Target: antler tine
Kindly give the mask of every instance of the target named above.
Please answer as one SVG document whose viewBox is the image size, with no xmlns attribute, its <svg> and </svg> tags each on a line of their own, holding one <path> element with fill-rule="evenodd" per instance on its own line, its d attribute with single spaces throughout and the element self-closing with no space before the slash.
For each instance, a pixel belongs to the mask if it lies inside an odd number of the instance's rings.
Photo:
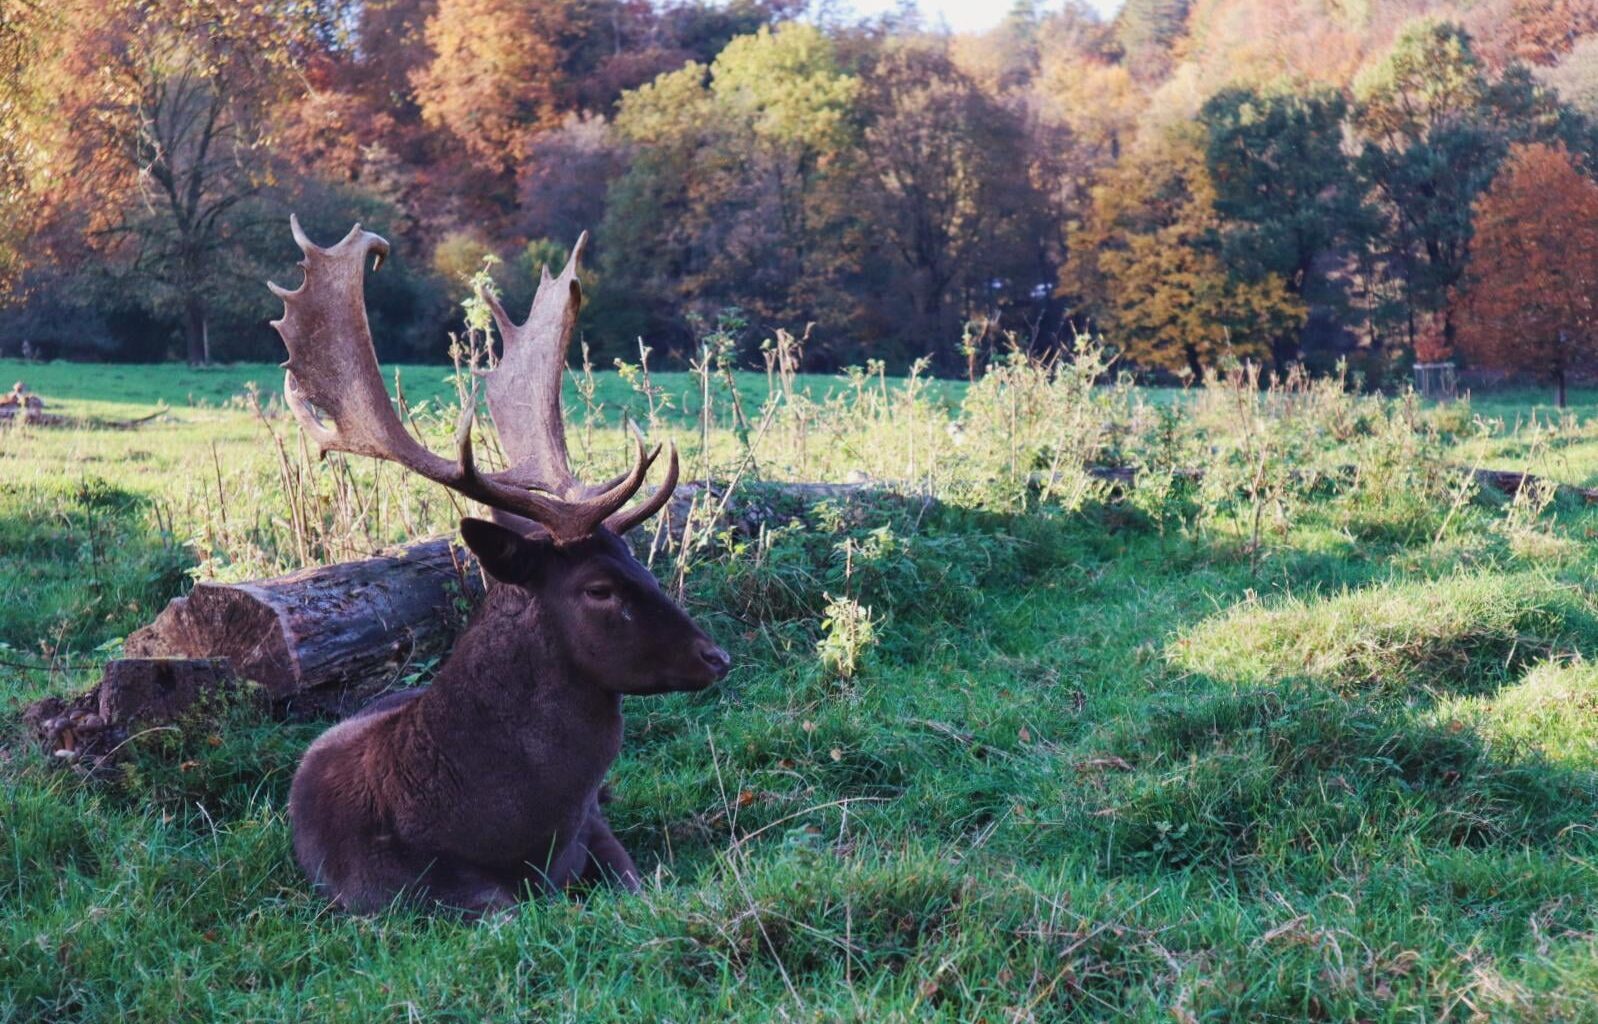
<svg viewBox="0 0 1598 1024">
<path fill-rule="evenodd" d="M 570 500 L 593 494 L 571 475 L 562 414 L 561 393 L 566 354 L 583 297 L 577 275 L 588 236 L 582 233 L 560 275 L 552 278 L 545 266 L 528 317 L 518 326 L 493 296 L 486 297 L 502 338 L 503 352 L 497 367 L 488 376 L 487 401 L 510 467 L 504 476 Z"/>
<path fill-rule="evenodd" d="M 591 528 L 603 522 L 625 504 L 640 489 L 648 471 L 658 456 L 660 449 L 658 445 L 653 451 L 646 451 L 645 442 L 641 433 L 634 426 L 635 453 L 632 468 L 624 477 L 604 491 L 582 500 L 579 504 L 590 518 Z"/>
<path fill-rule="evenodd" d="M 606 526 L 617 534 L 624 534 L 660 511 L 671 498 L 677 485 L 679 476 L 679 460 L 677 448 L 674 441 L 670 443 L 667 477 L 651 496 L 636 506 L 614 514 L 606 522 Z"/>
<path fill-rule="evenodd" d="M 303 253 L 304 283 L 294 291 L 269 283 L 271 291 L 285 302 L 284 316 L 273 322 L 287 348 L 284 400 L 322 452 L 339 451 L 392 461 L 489 506 L 545 524 L 558 542 L 573 541 L 591 532 L 591 525 L 578 535 L 567 530 L 571 512 L 562 501 L 538 495 L 496 474 L 478 472 L 470 443 L 476 404 L 476 386 L 464 404 L 456 432 L 457 462 L 451 462 L 430 451 L 410 436 L 394 411 L 380 375 L 364 306 L 364 259 L 369 252 L 380 258 L 389 252 L 387 241 L 355 224 L 345 238 L 331 248 L 318 247 L 307 238 L 296 217 L 291 217 L 290 228 Z M 332 421 L 330 426 L 317 413 L 318 408 Z"/>
<path fill-rule="evenodd" d="M 556 502 L 560 509 L 558 522 L 535 520 L 558 539 L 562 537 L 577 539 L 591 535 L 601 524 L 608 524 L 609 519 L 636 493 L 660 453 L 660 446 L 646 453 L 643 440 L 640 434 L 636 439 L 636 454 L 630 468 L 600 487 L 586 488 L 589 493 L 578 499 Z M 513 529 L 527 531 L 526 517 L 517 517 L 495 516 L 501 524 Z"/>
</svg>

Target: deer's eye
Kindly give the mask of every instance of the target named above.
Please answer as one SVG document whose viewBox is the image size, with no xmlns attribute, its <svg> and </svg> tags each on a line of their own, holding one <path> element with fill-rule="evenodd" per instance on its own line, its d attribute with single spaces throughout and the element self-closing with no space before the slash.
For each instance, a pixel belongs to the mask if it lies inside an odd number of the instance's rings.
<svg viewBox="0 0 1598 1024">
<path fill-rule="evenodd" d="M 607 583 L 596 583 L 585 586 L 584 593 L 588 598 L 597 602 L 606 602 L 612 600 L 615 595 L 614 587 Z"/>
</svg>

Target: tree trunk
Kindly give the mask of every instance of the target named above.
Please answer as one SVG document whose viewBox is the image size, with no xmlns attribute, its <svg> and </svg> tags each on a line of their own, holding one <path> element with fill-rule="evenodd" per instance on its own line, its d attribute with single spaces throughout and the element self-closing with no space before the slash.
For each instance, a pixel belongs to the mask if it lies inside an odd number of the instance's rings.
<svg viewBox="0 0 1598 1024">
<path fill-rule="evenodd" d="M 203 301 L 198 295 L 192 295 L 185 300 L 185 333 L 187 361 L 190 366 L 204 365 L 207 360 L 205 337 L 205 313 Z"/>
<path fill-rule="evenodd" d="M 188 596 L 174 599 L 153 623 L 129 636 L 124 646 L 127 658 L 226 658 L 237 676 L 258 683 L 272 700 L 282 702 L 308 694 L 311 705 L 349 705 L 394 682 L 410 666 L 447 648 L 464 616 L 455 607 L 456 596 L 475 596 L 481 581 L 474 564 L 447 538 L 425 541 L 377 558 L 304 570 L 286 576 L 237 584 L 199 583 Z"/>
<path fill-rule="evenodd" d="M 934 359 L 934 365 L 940 373 L 952 372 L 953 365 L 950 347 L 941 332 L 941 308 L 928 272 L 919 268 L 913 273 L 912 284 L 913 291 L 912 304 L 916 318 L 915 328 L 928 340 Z"/>
<path fill-rule="evenodd" d="M 1279 377 L 1285 379 L 1292 364 L 1297 361 L 1300 355 L 1301 348 L 1298 336 L 1280 336 L 1272 340 L 1271 345 L 1272 358 L 1275 370 Z"/>
</svg>

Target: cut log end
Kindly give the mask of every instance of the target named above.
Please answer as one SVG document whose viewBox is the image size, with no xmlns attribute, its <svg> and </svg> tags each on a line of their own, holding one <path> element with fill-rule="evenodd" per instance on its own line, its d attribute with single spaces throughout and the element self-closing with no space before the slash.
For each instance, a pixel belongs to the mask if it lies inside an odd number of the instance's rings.
<svg viewBox="0 0 1598 1024">
<path fill-rule="evenodd" d="M 239 675 L 263 686 L 273 696 L 285 695 L 298 687 L 298 672 L 283 622 L 271 602 L 248 587 L 200 583 L 189 596 L 174 599 L 155 622 L 129 636 L 124 645 L 125 654 L 133 658 L 227 658 Z"/>
</svg>

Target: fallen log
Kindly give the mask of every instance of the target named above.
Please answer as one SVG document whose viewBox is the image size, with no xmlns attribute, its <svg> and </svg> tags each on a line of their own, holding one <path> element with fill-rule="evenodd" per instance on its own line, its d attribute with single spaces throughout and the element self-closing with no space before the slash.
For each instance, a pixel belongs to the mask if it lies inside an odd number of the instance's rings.
<svg viewBox="0 0 1598 1024">
<path fill-rule="evenodd" d="M 470 558 L 449 539 L 438 537 L 366 560 L 308 569 L 277 578 L 234 584 L 201 582 L 187 596 L 173 599 L 155 621 L 126 638 L 123 651 L 128 658 L 226 659 L 238 677 L 258 684 L 278 704 L 319 690 L 318 700 L 336 696 L 339 705 L 370 695 L 403 674 L 406 666 L 445 649 L 462 622 L 464 607 L 456 608 L 456 597 L 472 602 L 481 591 L 481 578 Z"/>
<path fill-rule="evenodd" d="M 1528 473 L 1502 470 L 1476 469 L 1474 475 L 1477 482 L 1481 485 L 1511 496 L 1518 494 L 1523 489 L 1545 483 L 1552 483 Z M 1598 488 L 1585 488 L 1573 485 L 1554 483 L 1556 494 L 1574 496 L 1589 504 L 1598 504 Z"/>
<path fill-rule="evenodd" d="M 481 576 L 467 554 L 449 538 L 434 538 L 364 560 L 308 569 L 280 577 L 237 584 L 201 582 L 186 596 L 173 599 L 152 623 L 127 637 L 123 657 L 107 663 L 97 686 L 72 698 L 48 697 L 24 710 L 23 721 L 46 752 L 91 771 L 110 765 L 138 731 L 184 720 L 210 700 L 238 692 L 245 682 L 280 715 L 348 714 L 403 678 L 407 666 L 445 651 L 463 621 L 467 604 L 481 594 Z"/>
</svg>

